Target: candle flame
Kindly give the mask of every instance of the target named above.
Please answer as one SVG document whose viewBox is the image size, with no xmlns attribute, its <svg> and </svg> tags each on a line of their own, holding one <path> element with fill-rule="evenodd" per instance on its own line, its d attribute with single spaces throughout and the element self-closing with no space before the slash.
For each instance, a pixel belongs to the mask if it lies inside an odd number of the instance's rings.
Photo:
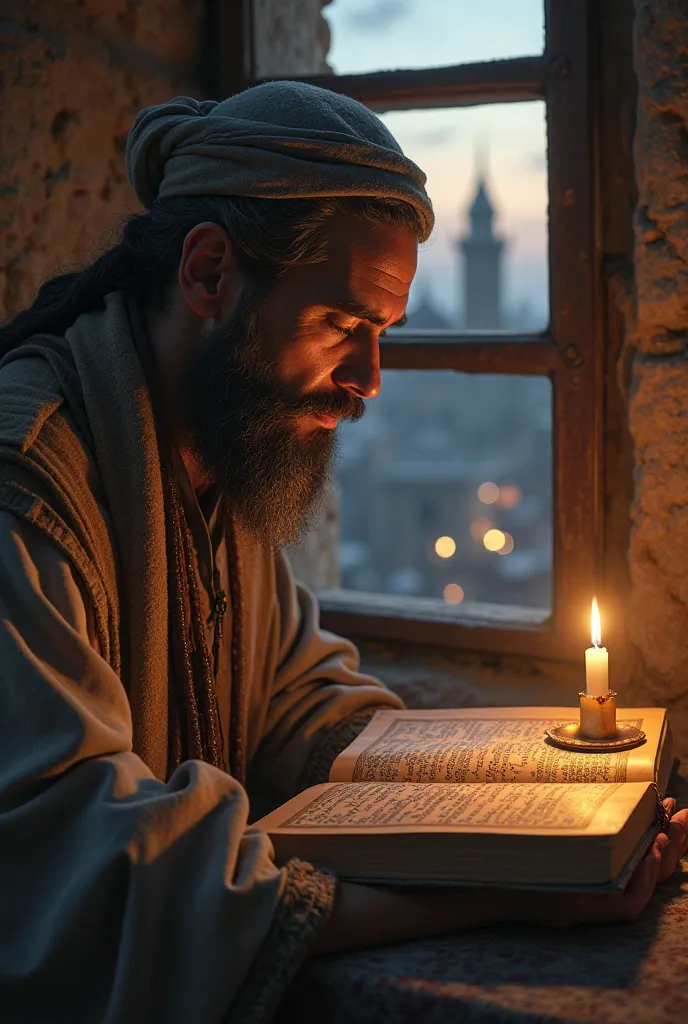
<svg viewBox="0 0 688 1024">
<path fill-rule="evenodd" d="M 593 647 L 601 647 L 601 625 L 599 609 L 596 597 L 594 597 L 592 602 L 591 615 L 591 636 Z"/>
</svg>

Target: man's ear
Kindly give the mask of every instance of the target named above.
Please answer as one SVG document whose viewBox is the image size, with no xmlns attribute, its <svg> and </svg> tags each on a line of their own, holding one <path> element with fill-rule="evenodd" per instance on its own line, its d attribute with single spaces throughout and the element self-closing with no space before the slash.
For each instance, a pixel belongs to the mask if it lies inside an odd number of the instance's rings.
<svg viewBox="0 0 688 1024">
<path fill-rule="evenodd" d="M 234 259 L 231 242 L 225 230 L 218 223 L 204 222 L 195 226 L 185 237 L 178 272 L 178 284 L 188 307 L 202 319 L 224 321 L 234 307 L 242 286 L 241 274 Z"/>
</svg>

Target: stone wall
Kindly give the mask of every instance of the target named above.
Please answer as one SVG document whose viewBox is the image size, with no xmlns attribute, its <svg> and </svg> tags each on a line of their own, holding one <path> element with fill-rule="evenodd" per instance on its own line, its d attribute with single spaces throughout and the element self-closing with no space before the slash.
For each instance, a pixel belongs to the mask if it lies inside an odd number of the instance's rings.
<svg viewBox="0 0 688 1024">
<path fill-rule="evenodd" d="M 129 127 L 138 109 L 183 92 L 200 95 L 197 71 L 205 41 L 206 0 L 62 0 L 3 0 L 0 34 L 0 320 L 28 303 L 40 283 L 58 268 L 88 259 L 95 242 L 107 241 L 107 235 L 137 204 L 124 173 L 124 148 Z"/>
<path fill-rule="evenodd" d="M 331 0 L 254 0 L 253 12 L 255 37 L 254 48 L 254 69 L 257 77 L 279 77 L 291 75 L 307 75 L 325 72 L 329 70 L 326 60 L 330 44 L 329 27 L 325 19 L 321 17 L 321 11 Z"/>
<path fill-rule="evenodd" d="M 684 0 L 635 0 L 635 64 L 639 88 L 635 153 L 637 191 L 635 273 L 636 315 L 634 338 L 635 352 L 629 410 L 630 426 L 635 447 L 635 488 L 629 556 L 631 583 L 629 614 L 630 632 L 636 655 L 633 677 L 635 699 L 669 705 L 684 754 L 688 753 L 688 169 L 688 22 Z"/>
<path fill-rule="evenodd" d="M 124 152 L 128 130 L 138 110 L 179 93 L 202 96 L 206 89 L 199 70 L 206 65 L 206 0 L 60 0 L 4 0 L 0 37 L 0 322 L 30 302 L 41 282 L 58 271 L 89 260 L 95 250 L 106 246 L 122 220 L 139 206 L 125 176 Z M 254 0 L 256 72 L 262 76 L 327 71 L 328 25 L 320 15 L 325 0 Z M 333 494 L 318 525 L 293 556 L 296 572 L 314 586 L 332 586 L 337 584 L 337 501 Z"/>
</svg>

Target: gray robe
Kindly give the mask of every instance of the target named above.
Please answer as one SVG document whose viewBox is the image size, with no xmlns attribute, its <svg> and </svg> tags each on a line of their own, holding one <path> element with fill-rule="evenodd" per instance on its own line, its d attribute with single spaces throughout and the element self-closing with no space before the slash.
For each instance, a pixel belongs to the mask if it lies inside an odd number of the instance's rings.
<svg viewBox="0 0 688 1024">
<path fill-rule="evenodd" d="M 250 825 L 249 795 L 230 775 L 199 761 L 186 762 L 166 781 L 163 767 L 166 744 L 167 601 L 160 480 L 151 410 L 122 296 L 112 295 L 104 312 L 83 316 L 67 334 L 84 390 L 86 419 L 71 406 L 49 361 L 28 346 L 0 366 L 0 965 L 2 1022 L 180 1022 L 266 1021 L 331 909 L 335 882 L 330 876 L 299 860 L 276 867 L 269 839 Z M 244 658 L 248 691 L 246 732 L 251 796 L 262 806 L 293 795 L 339 725 L 345 725 L 332 752 L 346 740 L 347 724 L 368 709 L 401 705 L 379 682 L 359 674 L 353 645 L 319 630 L 317 604 L 307 590 L 294 583 L 285 556 L 268 554 L 243 534 L 240 547 L 244 593 Z"/>
</svg>

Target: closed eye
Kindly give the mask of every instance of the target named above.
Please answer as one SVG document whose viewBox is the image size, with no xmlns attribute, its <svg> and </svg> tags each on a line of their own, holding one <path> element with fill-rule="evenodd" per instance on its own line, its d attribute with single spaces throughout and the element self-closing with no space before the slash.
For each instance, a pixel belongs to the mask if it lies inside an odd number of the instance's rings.
<svg viewBox="0 0 688 1024">
<path fill-rule="evenodd" d="M 339 334 L 343 337 L 347 337 L 351 336 L 354 332 L 355 327 L 346 328 L 341 325 L 334 322 L 335 321 L 328 320 L 328 324 Z"/>
</svg>

